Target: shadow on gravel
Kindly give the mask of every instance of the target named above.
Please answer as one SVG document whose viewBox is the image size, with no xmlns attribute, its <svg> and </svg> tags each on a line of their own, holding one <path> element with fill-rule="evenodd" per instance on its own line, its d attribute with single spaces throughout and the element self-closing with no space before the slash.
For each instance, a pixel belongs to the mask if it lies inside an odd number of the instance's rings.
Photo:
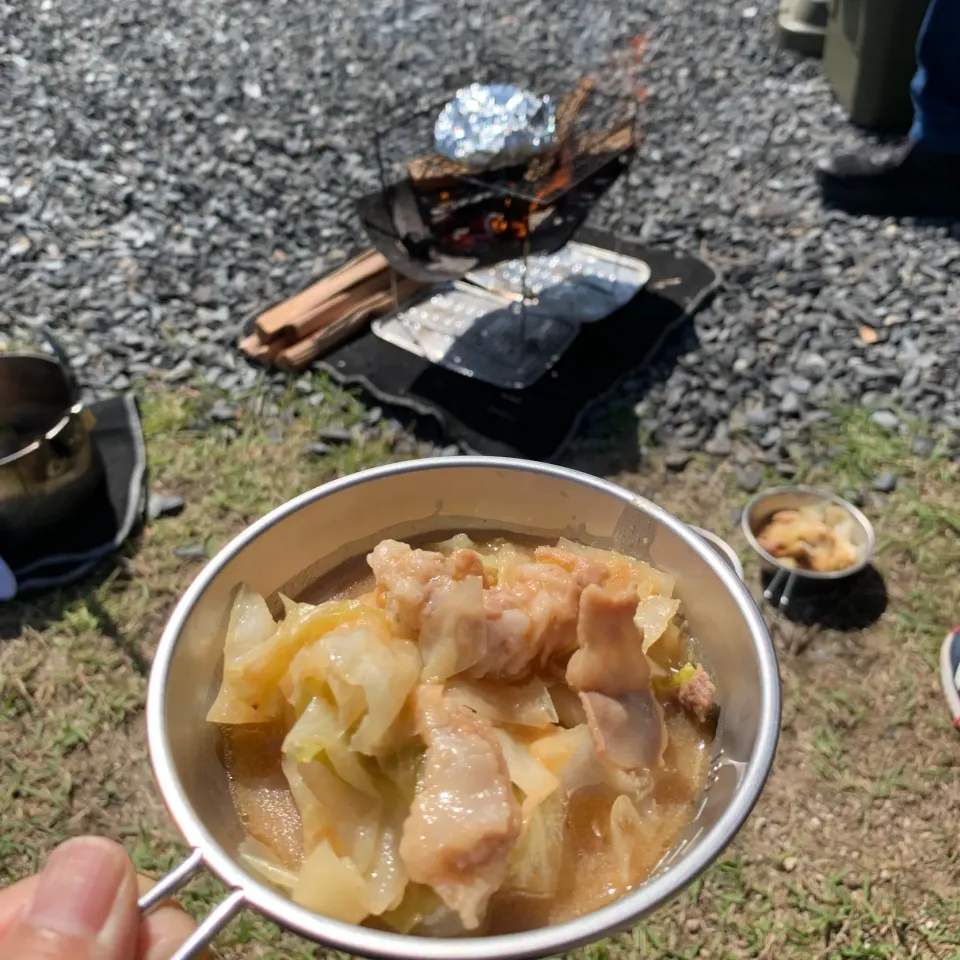
<svg viewBox="0 0 960 960">
<path fill-rule="evenodd" d="M 666 335 L 645 364 L 627 376 L 604 397 L 596 402 L 580 424 L 570 444 L 559 461 L 566 466 L 601 476 L 638 471 L 642 465 L 644 445 L 651 439 L 642 435 L 635 410 L 653 388 L 669 379 L 682 357 L 700 346 L 692 318 L 688 316 Z M 700 449 L 700 438 L 691 436 L 690 449 Z M 678 444 L 683 447 L 683 437 Z"/>
<path fill-rule="evenodd" d="M 858 574 L 827 588 L 819 587 L 801 589 L 798 583 L 786 609 L 781 611 L 782 616 L 794 623 L 804 625 L 816 625 L 823 628 L 845 632 L 863 630 L 877 621 L 885 612 L 888 601 L 888 595 L 882 576 L 871 564 Z M 768 586 L 771 579 L 770 575 L 764 575 L 763 580 L 764 589 Z"/>
</svg>

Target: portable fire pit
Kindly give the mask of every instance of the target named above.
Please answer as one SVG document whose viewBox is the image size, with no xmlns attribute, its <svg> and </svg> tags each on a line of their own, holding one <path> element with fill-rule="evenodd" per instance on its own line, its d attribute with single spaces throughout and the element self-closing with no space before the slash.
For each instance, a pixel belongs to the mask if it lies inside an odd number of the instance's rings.
<svg viewBox="0 0 960 960">
<path fill-rule="evenodd" d="M 373 247 L 308 290 L 260 316 L 240 346 L 252 359 L 296 370 L 333 349 L 371 322 L 374 336 L 439 367 L 502 389 L 525 390 L 545 375 L 571 346 L 583 326 L 607 318 L 637 294 L 650 277 L 649 267 L 637 258 L 571 241 L 600 201 L 627 171 L 637 152 L 639 105 L 644 96 L 636 77 L 645 44 L 638 37 L 594 71 L 552 79 L 528 75 L 509 85 L 502 78 L 520 73 L 517 62 L 484 57 L 484 75 L 445 93 L 383 112 L 383 126 L 373 133 L 380 188 L 356 200 L 359 217 Z"/>
<path fill-rule="evenodd" d="M 523 390 L 549 371 L 575 339 L 582 323 L 602 319 L 637 292 L 650 275 L 642 261 L 569 243 L 595 206 L 629 168 L 638 142 L 638 92 L 635 75 L 644 47 L 640 39 L 603 68 L 571 85 L 545 85 L 532 93 L 529 87 L 476 83 L 460 88 L 450 100 L 396 110 L 392 121 L 374 136 L 381 188 L 357 202 L 360 218 L 373 244 L 396 271 L 415 281 L 444 285 L 426 292 L 419 300 L 374 321 L 373 330 L 378 337 L 441 366 L 499 387 Z M 433 140 L 433 153 L 416 152 Z"/>
</svg>

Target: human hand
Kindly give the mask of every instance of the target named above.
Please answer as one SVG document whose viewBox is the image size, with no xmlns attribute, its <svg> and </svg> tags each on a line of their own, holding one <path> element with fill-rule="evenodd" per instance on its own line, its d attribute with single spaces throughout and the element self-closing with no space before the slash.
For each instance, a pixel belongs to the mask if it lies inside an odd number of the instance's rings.
<svg viewBox="0 0 960 960">
<path fill-rule="evenodd" d="M 133 864 L 121 845 L 99 837 L 82 837 L 66 841 L 51 854 L 42 872 L 0 891 L 0 957 L 4 960 L 168 960 L 195 928 L 187 913 L 168 901 L 141 918 L 137 906 L 137 896 L 151 887 L 153 882 L 136 874 Z"/>
</svg>

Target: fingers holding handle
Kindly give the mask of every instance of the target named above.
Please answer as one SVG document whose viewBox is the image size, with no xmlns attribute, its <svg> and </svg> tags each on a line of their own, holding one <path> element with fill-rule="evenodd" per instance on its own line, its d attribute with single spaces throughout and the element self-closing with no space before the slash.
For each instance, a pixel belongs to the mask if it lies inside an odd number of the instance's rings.
<svg viewBox="0 0 960 960">
<path fill-rule="evenodd" d="M 82 837 L 67 841 L 51 854 L 42 872 L 0 892 L 0 956 L 29 960 L 171 960 L 196 927 L 187 914 L 169 900 L 160 904 L 147 916 L 141 918 L 137 905 L 138 895 L 147 893 L 153 882 L 137 876 L 128 855 L 119 844 L 97 837 Z"/>
</svg>

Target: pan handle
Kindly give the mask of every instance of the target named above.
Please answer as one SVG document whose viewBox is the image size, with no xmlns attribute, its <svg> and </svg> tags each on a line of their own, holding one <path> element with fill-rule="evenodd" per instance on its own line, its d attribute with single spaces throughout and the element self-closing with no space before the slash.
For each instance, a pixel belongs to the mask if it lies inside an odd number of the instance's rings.
<svg viewBox="0 0 960 960">
<path fill-rule="evenodd" d="M 71 406 L 80 400 L 80 391 L 68 354 L 47 324 L 41 324 L 34 328 L 36 334 L 50 349 L 61 368 L 72 398 Z"/>
<path fill-rule="evenodd" d="M 181 947 L 168 960 L 191 960 L 199 955 L 223 927 L 245 906 L 246 898 L 242 891 L 236 889 L 210 913 Z M 146 914 L 187 883 L 203 864 L 203 857 L 200 849 L 195 849 L 188 858 L 172 870 L 139 899 L 138 904 L 141 915 Z"/>
<path fill-rule="evenodd" d="M 763 597 L 771 604 L 776 603 L 781 611 L 785 611 L 789 605 L 796 579 L 796 574 L 789 569 L 781 567 L 777 571 L 764 591 Z"/>
</svg>

